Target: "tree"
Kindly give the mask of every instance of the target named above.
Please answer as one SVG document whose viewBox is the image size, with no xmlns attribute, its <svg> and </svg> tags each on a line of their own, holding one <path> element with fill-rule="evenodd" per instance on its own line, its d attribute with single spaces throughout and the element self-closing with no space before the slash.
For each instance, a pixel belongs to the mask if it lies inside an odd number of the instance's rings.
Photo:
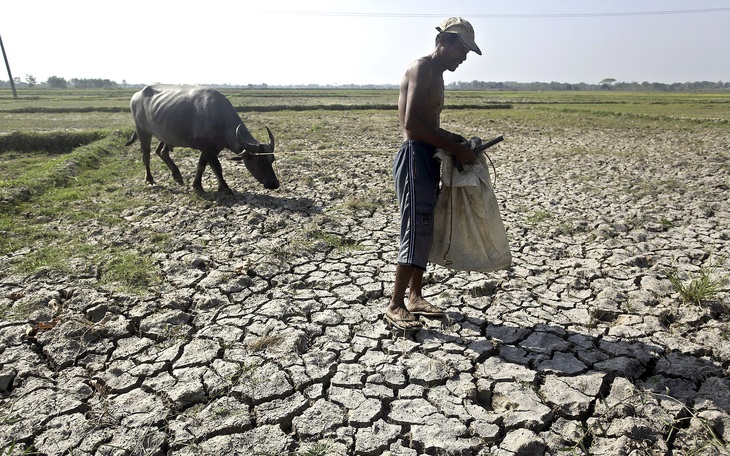
<svg viewBox="0 0 730 456">
<path fill-rule="evenodd" d="M 68 85 L 67 81 L 63 78 L 55 76 L 50 76 L 47 81 L 47 85 L 51 88 L 53 88 L 64 89 L 68 87 Z"/>
<path fill-rule="evenodd" d="M 117 83 L 108 79 L 85 79 L 71 78 L 70 83 L 76 88 L 82 89 L 95 88 L 99 89 L 108 88 L 117 88 Z"/>
<path fill-rule="evenodd" d="M 612 78 L 606 78 L 599 82 L 602 88 L 607 89 L 611 88 L 612 86 L 616 81 L 616 79 Z"/>
<path fill-rule="evenodd" d="M 31 87 L 35 86 L 37 83 L 36 79 L 33 75 L 27 74 L 26 75 L 26 83 Z"/>
</svg>

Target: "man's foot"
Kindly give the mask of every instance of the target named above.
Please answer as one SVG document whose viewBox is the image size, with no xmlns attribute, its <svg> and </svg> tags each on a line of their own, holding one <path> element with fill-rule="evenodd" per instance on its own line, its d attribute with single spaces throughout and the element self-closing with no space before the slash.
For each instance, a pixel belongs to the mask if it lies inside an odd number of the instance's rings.
<svg viewBox="0 0 730 456">
<path fill-rule="evenodd" d="M 421 297 L 417 297 L 416 299 L 410 300 L 406 306 L 408 311 L 413 315 L 417 316 L 420 315 L 430 317 L 442 317 L 445 315 L 443 311 L 437 307 L 431 304 Z"/>
<path fill-rule="evenodd" d="M 399 330 L 408 332 L 420 330 L 422 326 L 421 322 L 411 313 L 403 307 L 398 307 L 394 309 L 387 307 L 385 311 L 384 317 L 387 322 L 394 327 Z"/>
</svg>

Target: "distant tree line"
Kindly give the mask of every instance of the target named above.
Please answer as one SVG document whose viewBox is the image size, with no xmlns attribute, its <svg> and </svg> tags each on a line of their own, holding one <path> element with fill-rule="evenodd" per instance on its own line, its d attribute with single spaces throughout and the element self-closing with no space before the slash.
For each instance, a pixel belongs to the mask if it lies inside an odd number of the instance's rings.
<svg viewBox="0 0 730 456">
<path fill-rule="evenodd" d="M 25 81 L 21 81 L 20 77 L 13 78 L 16 87 L 35 88 L 68 89 L 66 88 L 93 89 L 113 89 L 121 87 L 117 82 L 107 79 L 83 79 L 73 78 L 69 80 L 56 76 L 51 76 L 44 82 L 39 83 L 33 75 L 26 75 Z M 10 87 L 10 81 L 0 81 L 0 87 Z M 126 87 L 126 82 L 123 81 L 122 87 Z"/>
<path fill-rule="evenodd" d="M 650 91 L 673 92 L 707 92 L 730 91 L 730 82 L 718 82 L 706 81 L 675 83 L 670 84 L 654 82 L 621 82 L 611 78 L 606 78 L 596 84 L 583 83 L 539 82 L 493 82 L 477 81 L 465 82 L 459 81 L 448 84 L 445 88 L 455 90 L 500 91 L 638 91 L 645 92 Z M 51 76 L 44 82 L 38 82 L 34 76 L 26 75 L 24 83 L 19 77 L 13 78 L 15 83 L 16 87 L 62 89 L 76 88 L 81 89 L 97 89 L 142 88 L 144 84 L 128 84 L 124 80 L 120 83 L 107 79 L 82 79 L 74 78 L 67 80 L 61 77 Z M 221 88 L 251 88 L 262 89 L 273 88 L 346 89 L 396 89 L 398 85 L 382 84 L 377 85 L 369 84 L 360 84 L 324 85 L 314 84 L 284 85 L 274 86 L 263 83 L 261 84 L 231 85 L 227 84 L 221 85 L 211 84 L 211 86 Z M 10 87 L 10 81 L 0 81 L 0 87 Z"/>
<path fill-rule="evenodd" d="M 463 90 L 532 91 L 635 91 L 689 92 L 712 91 L 730 91 L 730 82 L 718 82 L 704 81 L 666 84 L 655 82 L 620 82 L 608 77 L 597 84 L 580 83 L 542 82 L 523 83 L 519 82 L 490 82 L 478 81 L 449 83 L 446 89 Z"/>
</svg>

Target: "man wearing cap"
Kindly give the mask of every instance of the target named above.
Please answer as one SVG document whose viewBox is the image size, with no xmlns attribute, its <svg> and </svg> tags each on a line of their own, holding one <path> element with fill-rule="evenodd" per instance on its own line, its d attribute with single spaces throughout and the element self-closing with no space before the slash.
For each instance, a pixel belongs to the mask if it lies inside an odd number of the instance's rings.
<svg viewBox="0 0 730 456">
<path fill-rule="evenodd" d="M 399 202 L 401 225 L 400 244 L 393 296 L 385 312 L 385 319 L 399 329 L 407 331 L 420 329 L 419 315 L 439 317 L 443 315 L 443 311 L 425 300 L 422 294 L 422 282 L 433 238 L 433 215 L 440 179 L 440 162 L 433 156 L 438 148 L 451 153 L 456 160 L 463 164 L 471 163 L 477 158 L 473 151 L 463 143 L 464 138 L 440 128 L 440 116 L 444 103 L 444 87 L 443 74 L 446 70 L 453 71 L 465 61 L 469 50 L 482 55 L 474 40 L 474 32 L 470 23 L 462 18 L 452 17 L 442 22 L 439 27 L 434 51 L 429 55 L 418 59 L 410 64 L 401 82 L 398 103 L 399 119 L 404 141 L 395 158 L 393 168 L 396 193 Z M 405 300 L 405 289 L 409 290 L 407 304 Z"/>
</svg>

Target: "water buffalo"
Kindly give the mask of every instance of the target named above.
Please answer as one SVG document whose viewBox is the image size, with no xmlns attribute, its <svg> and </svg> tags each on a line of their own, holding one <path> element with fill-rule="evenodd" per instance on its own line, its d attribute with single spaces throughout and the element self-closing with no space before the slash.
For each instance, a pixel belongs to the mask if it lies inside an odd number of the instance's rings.
<svg viewBox="0 0 730 456">
<path fill-rule="evenodd" d="M 212 88 L 152 85 L 146 87 L 132 96 L 130 104 L 136 130 L 126 145 L 131 145 L 136 139 L 140 140 L 147 184 L 155 185 L 150 170 L 151 141 L 153 136 L 160 140 L 156 153 L 166 164 L 177 182 L 182 183 L 181 173 L 168 154 L 175 147 L 190 147 L 201 151 L 193 184 L 194 189 L 202 191 L 202 174 L 209 163 L 217 178 L 219 192 L 233 193 L 223 178 L 218 155 L 224 148 L 238 154 L 251 174 L 267 189 L 279 188 L 279 181 L 273 169 L 275 138 L 267 126 L 269 144 L 260 143 L 254 139 L 231 103 L 223 94 Z"/>
</svg>

